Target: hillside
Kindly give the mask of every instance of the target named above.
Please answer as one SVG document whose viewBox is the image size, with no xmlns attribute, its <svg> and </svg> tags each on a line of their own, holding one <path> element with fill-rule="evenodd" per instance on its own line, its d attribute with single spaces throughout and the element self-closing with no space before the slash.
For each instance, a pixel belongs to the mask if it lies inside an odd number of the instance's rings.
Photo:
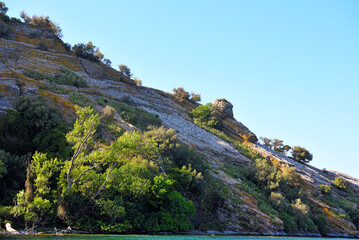
<svg viewBox="0 0 359 240">
<path fill-rule="evenodd" d="M 143 86 L 139 86 L 129 77 L 102 62 L 76 56 L 51 30 L 17 21 L 6 22 L 0 19 L 0 81 L 1 149 L 0 174 L 2 197 L 0 216 L 1 228 L 5 220 L 9 220 L 18 228 L 37 226 L 71 225 L 74 229 L 109 232 L 163 232 L 214 231 L 228 234 L 301 235 L 359 237 L 359 180 L 335 171 L 321 170 L 288 157 L 259 143 L 256 135 L 233 117 L 231 105 L 225 100 L 216 100 L 211 109 L 221 124 L 217 129 L 193 118 L 191 112 L 200 105 L 194 101 L 183 100 L 169 93 Z M 72 154 L 71 145 L 59 146 L 58 141 L 65 139 L 65 134 L 71 132 L 77 115 L 75 104 L 84 107 L 91 106 L 95 111 L 84 114 L 99 114 L 97 131 L 93 140 L 81 154 L 83 163 L 78 169 L 84 169 L 97 163 L 101 166 L 85 173 L 66 197 L 64 193 L 67 184 L 65 175 Z M 26 115 L 21 115 L 31 108 L 31 99 L 41 99 L 37 96 L 43 96 L 42 100 L 47 107 L 55 108 L 62 120 L 58 123 L 46 127 L 44 132 L 36 123 L 30 130 L 22 131 Z M 150 191 L 156 192 L 156 183 L 162 176 L 175 183 L 167 189 L 163 182 L 157 184 L 173 195 L 163 197 L 159 191 L 153 195 L 142 194 L 140 189 L 127 198 L 125 193 L 148 182 Z M 104 154 L 118 142 L 124 146 L 134 138 L 142 144 L 128 150 L 118 150 L 95 161 L 91 151 Z M 45 121 L 41 126 L 60 117 L 54 117 L 44 109 L 27 119 L 32 121 L 36 117 Z M 131 162 L 141 162 L 135 170 L 126 162 L 109 162 L 114 153 Z M 125 171 L 135 175 L 140 171 L 149 171 L 152 175 L 145 181 L 145 177 L 133 179 Z M 130 185 L 124 190 L 112 189 L 114 184 L 136 182 L 140 185 Z M 10 172 L 16 172 L 7 162 L 17 163 L 20 176 L 10 176 Z M 94 219 L 101 211 L 102 223 L 82 219 L 80 214 L 85 214 L 87 219 Z M 339 177 L 345 181 L 345 187 L 336 187 L 333 181 Z M 168 210 L 175 207 L 189 209 L 173 213 Z M 148 125 L 165 126 L 159 130 L 148 129 Z M 174 195 L 178 199 L 171 205 L 166 205 Z M 52 129 L 62 133 L 60 137 L 51 139 L 55 134 Z M 35 151 L 48 153 L 47 158 L 39 155 Z M 104 212 L 109 212 L 118 210 L 116 217 Z M 14 209 L 11 204 L 13 197 L 17 197 Z M 115 112 L 106 115 L 110 105 Z M 81 139 L 80 133 L 73 133 L 76 139 Z M 169 213 L 167 220 L 162 216 L 163 212 Z M 46 179 L 40 179 L 40 168 Z M 154 215 L 144 214 L 149 208 Z M 159 227 L 143 227 L 143 223 Z M 155 143 L 147 136 L 156 136 Z M 149 201 L 145 206 L 140 205 L 141 201 Z M 75 208 L 86 209 L 76 213 Z M 81 176 L 79 171 L 72 176 Z M 17 186 L 8 183 L 17 181 Z M 62 123 L 64 130 L 58 130 Z M 118 175 L 112 177 L 112 170 Z M 93 187 L 100 189 L 97 194 Z M 126 175 L 131 180 L 123 180 Z M 123 194 L 118 199 L 116 193 Z M 130 135 L 134 131 L 140 134 Z M 196 211 L 192 211 L 190 202 Z M 104 180 L 104 188 L 100 183 Z M 322 189 L 327 186 L 328 191 Z"/>
</svg>

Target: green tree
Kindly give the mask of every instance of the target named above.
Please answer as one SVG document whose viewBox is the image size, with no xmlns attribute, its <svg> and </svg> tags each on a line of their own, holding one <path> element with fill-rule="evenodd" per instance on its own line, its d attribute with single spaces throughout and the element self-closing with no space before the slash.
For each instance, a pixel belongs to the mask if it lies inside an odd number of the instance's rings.
<svg viewBox="0 0 359 240">
<path fill-rule="evenodd" d="M 102 157 L 102 152 L 94 150 L 88 151 L 94 147 L 93 142 L 94 141 L 93 137 L 96 131 L 99 124 L 99 118 L 98 114 L 93 114 L 93 109 L 89 107 L 81 108 L 76 106 L 76 112 L 79 117 L 75 122 L 73 130 L 66 135 L 67 141 L 73 145 L 74 153 L 70 160 L 65 162 L 65 167 L 62 171 L 66 173 L 67 184 L 64 184 L 62 194 L 58 203 L 58 207 L 60 205 L 71 189 L 73 185 L 77 183 L 84 175 L 86 173 L 98 167 L 103 163 L 101 161 Z"/>
<path fill-rule="evenodd" d="M 293 159 L 299 162 L 304 163 L 308 163 L 313 159 L 313 155 L 306 149 L 303 147 L 298 146 L 294 146 L 292 149 L 292 155 Z"/>
</svg>

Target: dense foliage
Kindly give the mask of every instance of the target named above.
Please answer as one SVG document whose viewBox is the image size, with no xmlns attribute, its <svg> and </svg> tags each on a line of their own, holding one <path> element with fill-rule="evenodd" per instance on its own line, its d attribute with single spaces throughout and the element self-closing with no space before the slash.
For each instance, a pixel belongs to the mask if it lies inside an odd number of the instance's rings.
<svg viewBox="0 0 359 240">
<path fill-rule="evenodd" d="M 6 178 L 0 192 L 3 200 L 0 204 L 10 204 L 16 194 L 16 205 L 12 208 L 5 208 L 1 216 L 17 216 L 12 220 L 19 224 L 24 224 L 29 227 L 61 223 L 79 229 L 110 232 L 128 232 L 187 231 L 193 228 L 189 219 L 194 217 L 195 209 L 193 203 L 185 198 L 183 194 L 194 192 L 208 201 L 215 202 L 213 198 L 222 199 L 211 186 L 202 185 L 202 181 L 213 181 L 210 176 L 204 180 L 204 176 L 193 167 L 206 171 L 207 167 L 201 156 L 194 151 L 181 146 L 177 143 L 175 130 L 153 127 L 143 135 L 136 132 L 125 132 L 115 141 L 110 144 L 104 144 L 97 134 L 97 129 L 104 116 L 98 116 L 91 108 L 77 109 L 78 116 L 73 129 L 65 135 L 59 123 L 51 119 L 45 123 L 42 117 L 52 116 L 50 108 L 46 114 L 42 109 L 45 104 L 42 98 L 19 97 L 16 113 L 26 117 L 27 127 L 38 129 L 30 136 L 35 136 L 31 150 L 43 150 L 44 154 L 38 151 L 34 152 L 25 174 L 25 157 L 18 157 L 0 150 L 0 179 Z M 33 115 L 25 110 L 43 113 Z M 1 123 L 8 123 L 8 119 L 4 119 Z M 208 208 L 208 204 L 203 206 L 203 210 Z M 25 189 L 22 190 L 26 178 Z M 69 144 L 73 146 L 71 151 Z"/>
<path fill-rule="evenodd" d="M 212 105 L 209 103 L 205 105 L 201 105 L 191 111 L 189 114 L 194 120 L 196 122 L 200 122 L 200 123 L 212 128 L 219 129 L 221 129 L 222 125 L 222 124 L 219 118 L 216 117 L 213 113 L 212 109 Z"/>
</svg>

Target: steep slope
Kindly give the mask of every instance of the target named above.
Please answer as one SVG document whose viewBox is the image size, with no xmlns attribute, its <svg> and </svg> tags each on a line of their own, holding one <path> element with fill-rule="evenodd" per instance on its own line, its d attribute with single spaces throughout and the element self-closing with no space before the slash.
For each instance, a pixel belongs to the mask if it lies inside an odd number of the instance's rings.
<svg viewBox="0 0 359 240">
<path fill-rule="evenodd" d="M 71 100 L 71 93 L 84 93 L 96 108 L 103 109 L 95 100 L 99 97 L 104 97 L 112 100 L 128 102 L 135 106 L 159 116 L 165 126 L 176 130 L 180 141 L 184 144 L 193 148 L 205 156 L 212 169 L 212 175 L 222 181 L 230 190 L 227 201 L 216 209 L 217 216 L 227 233 L 285 234 L 283 221 L 274 215 L 264 213 L 260 206 L 258 199 L 248 193 L 242 186 L 242 180 L 231 177 L 226 170 L 228 165 L 243 167 L 248 167 L 253 161 L 236 147 L 233 142 L 227 141 L 196 125 L 188 113 L 198 105 L 188 102 L 181 103 L 171 94 L 147 87 L 137 86 L 134 81 L 108 66 L 100 62 L 95 62 L 76 57 L 74 53 L 67 51 L 65 46 L 60 39 L 46 29 L 37 28 L 23 23 L 14 23 L 10 25 L 11 33 L 7 39 L 0 38 L 0 92 L 3 96 L 0 100 L 0 114 L 6 114 L 7 109 L 12 109 L 15 99 L 21 95 L 44 96 L 59 109 L 65 118 L 70 121 L 75 118 L 74 104 Z M 230 137 L 269 160 L 279 169 L 285 166 L 295 167 L 302 180 L 301 187 L 307 190 L 309 200 L 327 216 L 329 229 L 327 236 L 358 236 L 357 229 L 350 219 L 339 215 L 342 210 L 330 206 L 321 200 L 319 184 L 330 184 L 337 177 L 341 177 L 347 181 L 354 197 L 359 197 L 359 180 L 333 171 L 323 171 L 309 165 L 299 163 L 275 151 L 268 149 L 257 142 L 256 136 L 243 125 L 227 114 L 223 118 L 224 132 Z M 51 75 L 58 74 L 62 68 L 71 70 L 86 80 L 88 87 L 82 88 L 65 85 L 61 86 L 70 92 L 66 94 L 53 92 L 40 86 L 49 85 L 49 80 L 35 80 L 25 75 L 25 70 L 34 70 Z M 334 188 L 333 193 L 334 198 L 347 197 L 348 193 Z M 118 119 L 126 130 L 135 129 L 132 125 L 127 123 L 117 115 Z M 37 49 L 40 43 L 45 43 L 49 51 L 44 51 Z M 300 234 L 320 235 L 318 231 Z M 201 215 L 196 217 L 201 220 Z"/>
</svg>

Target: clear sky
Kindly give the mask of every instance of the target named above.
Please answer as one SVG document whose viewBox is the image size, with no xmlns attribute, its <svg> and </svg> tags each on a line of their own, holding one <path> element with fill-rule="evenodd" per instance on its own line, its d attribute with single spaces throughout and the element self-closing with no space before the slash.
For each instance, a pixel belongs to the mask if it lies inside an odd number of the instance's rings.
<svg viewBox="0 0 359 240">
<path fill-rule="evenodd" d="M 171 92 L 173 87 L 183 87 L 187 90 L 202 94 L 202 103 L 212 102 L 216 98 L 225 98 L 234 104 L 234 117 L 243 123 L 258 136 L 283 139 L 286 144 L 306 147 L 314 156 L 312 163 L 316 167 L 336 170 L 359 178 L 359 140 L 359 1 L 353 0 L 294 0 L 290 1 L 246 0 L 183 0 L 179 1 L 163 0 L 112 0 L 101 1 L 87 0 L 4 0 L 9 9 L 8 15 L 18 17 L 21 10 L 25 10 L 29 15 L 47 15 L 63 29 L 63 40 L 72 44 L 91 41 L 112 61 L 114 68 L 119 64 L 126 64 L 139 79 L 147 86 Z"/>
</svg>

